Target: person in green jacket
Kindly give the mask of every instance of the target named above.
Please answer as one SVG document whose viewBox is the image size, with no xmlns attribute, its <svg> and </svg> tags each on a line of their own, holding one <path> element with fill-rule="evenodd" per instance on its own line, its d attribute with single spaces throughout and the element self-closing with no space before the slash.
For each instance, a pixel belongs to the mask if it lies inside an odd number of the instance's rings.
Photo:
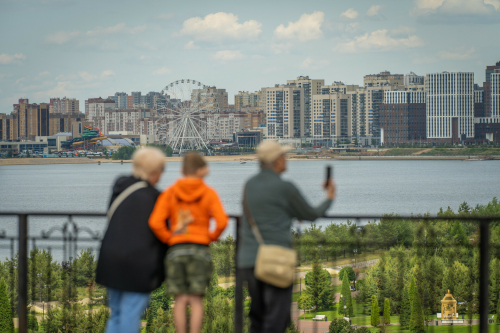
<svg viewBox="0 0 500 333">
<path fill-rule="evenodd" d="M 310 206 L 295 186 L 290 182 L 282 180 L 280 176 L 287 168 L 286 153 L 289 147 L 279 145 L 276 141 L 266 141 L 257 146 L 257 153 L 261 166 L 261 171 L 247 182 L 244 190 L 248 206 L 262 236 L 265 244 L 276 245 L 291 248 L 292 244 L 291 225 L 294 218 L 301 220 L 313 221 L 323 216 L 332 203 L 335 197 L 335 184 L 330 180 L 324 187 L 327 198 L 317 207 Z M 251 333 L 284 332 L 291 319 L 290 312 L 292 297 L 292 286 L 285 288 L 279 288 L 258 280 L 254 277 L 254 267 L 259 245 L 253 233 L 245 216 L 240 229 L 241 240 L 237 256 L 237 265 L 238 273 L 248 281 L 248 287 L 252 301 L 249 316 L 251 320 Z"/>
</svg>

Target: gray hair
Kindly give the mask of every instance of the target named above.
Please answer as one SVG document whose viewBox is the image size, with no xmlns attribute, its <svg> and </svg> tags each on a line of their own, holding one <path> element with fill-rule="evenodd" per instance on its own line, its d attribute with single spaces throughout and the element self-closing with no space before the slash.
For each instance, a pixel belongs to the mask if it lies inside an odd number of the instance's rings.
<svg viewBox="0 0 500 333">
<path fill-rule="evenodd" d="M 166 163 L 165 154 L 160 150 L 156 148 L 150 147 L 146 147 L 136 150 L 132 157 L 133 163 L 133 169 L 132 173 L 134 177 L 147 181 L 153 173 L 158 172 L 162 172 Z"/>
</svg>

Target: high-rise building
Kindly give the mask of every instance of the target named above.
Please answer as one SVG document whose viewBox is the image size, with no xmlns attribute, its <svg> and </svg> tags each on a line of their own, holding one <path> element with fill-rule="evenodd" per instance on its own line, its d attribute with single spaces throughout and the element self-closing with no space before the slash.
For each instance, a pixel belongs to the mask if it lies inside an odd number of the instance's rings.
<svg viewBox="0 0 500 333">
<path fill-rule="evenodd" d="M 474 73 L 470 72 L 445 72 L 437 73 L 427 74 L 426 105 L 426 124 L 427 138 L 432 139 L 451 139 L 454 143 L 462 139 L 464 134 L 466 138 L 474 138 Z"/>
<path fill-rule="evenodd" d="M 490 75 L 491 87 L 491 116 L 495 118 L 500 118 L 500 68 L 495 70 L 495 72 Z"/>
<path fill-rule="evenodd" d="M 75 128 L 76 126 L 80 127 L 79 123 L 85 122 L 85 113 L 50 113 L 49 116 L 49 136 L 51 136 L 60 133 L 71 133 L 75 132 Z M 83 130 L 79 129 L 79 134 Z"/>
<path fill-rule="evenodd" d="M 262 106 L 262 100 L 261 102 L 262 92 L 260 91 L 259 91 L 251 93 L 249 92 L 237 92 L 239 93 L 234 96 L 235 101 L 234 108 L 235 112 L 243 111 L 241 110 L 248 107 L 251 108 L 257 108 Z"/>
<path fill-rule="evenodd" d="M 62 114 L 71 113 L 78 113 L 80 112 L 79 107 L 79 101 L 74 98 L 67 98 L 65 97 L 61 99 L 59 98 L 51 98 L 49 104 L 49 112 L 52 113 L 64 113 Z"/>
<path fill-rule="evenodd" d="M 105 131 L 106 126 L 105 117 L 105 111 L 110 110 L 115 110 L 115 102 L 110 99 L 103 99 L 100 97 L 98 98 L 92 98 L 85 101 L 85 112 L 86 120 L 92 123 L 94 127 L 98 127 L 101 131 Z"/>
<path fill-rule="evenodd" d="M 380 104 L 380 116 L 381 140 L 384 144 L 405 143 L 412 143 L 421 142 L 426 139 L 426 94 L 422 91 L 386 91 L 384 94 L 384 104 Z"/>
<path fill-rule="evenodd" d="M 215 87 L 208 87 L 200 89 L 193 89 L 191 95 L 191 109 L 205 113 L 217 113 L 224 112 L 228 110 L 228 95 L 225 89 L 218 89 L 214 86 Z"/>
<path fill-rule="evenodd" d="M 404 86 L 404 74 L 392 74 L 388 71 L 385 71 L 378 74 L 372 74 L 364 76 L 364 88 L 371 87 L 379 87 L 389 85 L 395 87 Z"/>
<path fill-rule="evenodd" d="M 151 118 L 151 109 L 137 109 L 119 109 L 113 110 L 109 109 L 104 111 L 105 117 L 105 126 L 100 130 L 105 134 L 112 132 L 121 131 L 130 132 L 134 134 L 147 134 L 145 133 L 140 133 L 140 120 L 146 118 Z"/>
<path fill-rule="evenodd" d="M 133 98 L 133 103 L 132 107 L 129 105 L 128 104 L 128 108 L 133 108 L 140 107 L 141 103 L 141 96 L 142 96 L 140 91 L 138 92 L 131 92 L 132 100 Z"/>
<path fill-rule="evenodd" d="M 115 108 L 118 109 L 127 109 L 127 103 L 128 95 L 124 92 L 116 92 L 114 96 L 111 96 L 107 99 L 111 99 L 115 101 Z"/>
<path fill-rule="evenodd" d="M 0 141 L 14 141 L 18 140 L 18 122 L 17 115 L 13 114 L 9 115 L 2 113 L 0 113 Z"/>
<path fill-rule="evenodd" d="M 487 66 L 485 72 L 485 76 L 486 82 L 491 82 L 491 74 L 495 73 L 495 70 L 500 70 L 500 61 L 498 61 L 495 66 Z"/>
<path fill-rule="evenodd" d="M 415 72 L 410 72 L 410 73 L 405 75 L 404 78 L 404 85 L 407 86 L 412 84 L 419 85 L 424 85 L 425 81 L 425 76 L 420 76 L 414 73 Z"/>
<path fill-rule="evenodd" d="M 351 94 L 336 93 L 330 94 L 314 95 L 312 103 L 313 131 L 313 137 L 316 139 L 330 140 L 345 139 L 351 139 L 353 135 L 352 132 L 352 101 L 353 95 Z"/>
<path fill-rule="evenodd" d="M 291 86 L 295 86 L 303 89 L 304 108 L 303 115 L 303 131 L 301 137 L 311 137 L 313 129 L 312 114 L 311 104 L 313 95 L 318 95 L 322 93 L 322 86 L 324 86 L 324 79 L 309 79 L 309 76 L 300 76 L 295 80 L 287 80 L 287 85 Z"/>
<path fill-rule="evenodd" d="M 34 103 L 32 104 L 23 103 L 19 105 L 18 110 L 16 114 L 17 118 L 18 132 L 18 138 L 21 140 L 34 140 L 35 136 L 49 136 L 49 105 L 45 103 L 38 105 Z"/>
<path fill-rule="evenodd" d="M 305 124 L 304 120 L 305 114 L 305 108 L 304 87 L 296 85 L 276 85 L 278 86 L 267 88 L 262 88 L 262 94 L 264 102 L 264 111 L 266 116 L 267 134 L 267 138 L 272 139 L 299 138 L 304 137 L 305 129 Z"/>
</svg>

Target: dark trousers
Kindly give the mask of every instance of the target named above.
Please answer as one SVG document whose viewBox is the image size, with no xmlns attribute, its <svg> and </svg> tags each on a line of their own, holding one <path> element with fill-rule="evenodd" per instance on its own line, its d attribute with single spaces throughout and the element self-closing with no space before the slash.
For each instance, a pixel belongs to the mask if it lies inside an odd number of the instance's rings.
<svg viewBox="0 0 500 333">
<path fill-rule="evenodd" d="M 250 333 L 284 333 L 291 320 L 290 310 L 291 306 L 293 285 L 287 288 L 279 288 L 260 281 L 255 278 L 253 268 L 239 269 L 248 282 L 248 287 L 251 299 L 251 306 L 249 315 L 251 322 L 251 326 Z"/>
</svg>

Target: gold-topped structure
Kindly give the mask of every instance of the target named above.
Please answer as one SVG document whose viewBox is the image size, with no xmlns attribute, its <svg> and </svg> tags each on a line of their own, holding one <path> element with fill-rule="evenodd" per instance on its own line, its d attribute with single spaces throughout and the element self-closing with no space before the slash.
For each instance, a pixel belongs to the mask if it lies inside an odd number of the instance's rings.
<svg viewBox="0 0 500 333">
<path fill-rule="evenodd" d="M 453 297 L 449 289 L 448 292 L 445 296 L 441 301 L 442 307 L 441 318 L 444 319 L 457 319 L 457 302 Z"/>
</svg>

